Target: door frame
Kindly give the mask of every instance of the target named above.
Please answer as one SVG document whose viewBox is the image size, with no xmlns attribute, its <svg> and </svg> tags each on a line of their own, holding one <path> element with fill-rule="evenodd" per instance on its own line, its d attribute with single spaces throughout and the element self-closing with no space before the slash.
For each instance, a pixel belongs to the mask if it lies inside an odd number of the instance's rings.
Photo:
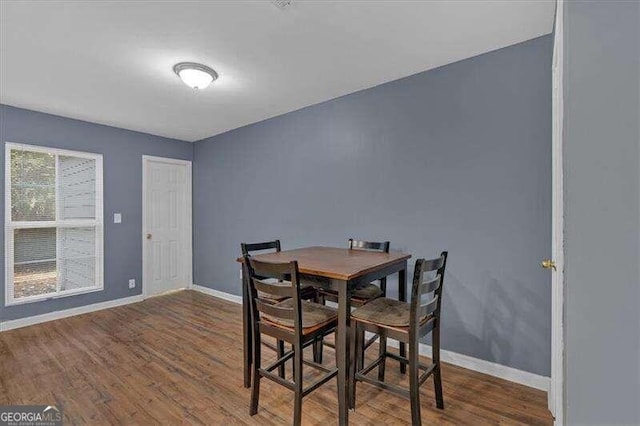
<svg viewBox="0 0 640 426">
<path fill-rule="evenodd" d="M 142 232 L 141 236 L 142 246 L 142 292 L 143 298 L 149 297 L 149 290 L 148 279 L 146 270 L 147 264 L 147 246 L 146 242 L 147 226 L 147 210 L 148 208 L 146 200 L 147 176 L 147 172 L 150 162 L 157 162 L 175 165 L 186 166 L 186 186 L 185 203 L 187 207 L 186 220 L 187 218 L 186 228 L 187 254 L 185 257 L 183 266 L 187 272 L 186 277 L 186 285 L 188 289 L 193 287 L 192 278 L 192 246 L 192 236 L 193 232 L 192 227 L 192 161 L 186 160 L 146 155 L 142 155 Z"/>
<path fill-rule="evenodd" d="M 551 377 L 548 395 L 548 407 L 555 418 L 555 426 L 564 426 L 565 400 L 565 373 L 566 369 L 565 360 L 565 340 L 564 317 L 565 310 L 564 295 L 565 291 L 564 278 L 564 198 L 563 165 L 564 104 L 563 100 L 564 56 L 564 28 L 563 24 L 564 8 L 564 0 L 556 0 L 556 6 L 552 70 L 552 254 L 552 259 L 555 263 L 557 269 L 552 271 L 551 288 L 552 297 L 551 304 Z"/>
</svg>

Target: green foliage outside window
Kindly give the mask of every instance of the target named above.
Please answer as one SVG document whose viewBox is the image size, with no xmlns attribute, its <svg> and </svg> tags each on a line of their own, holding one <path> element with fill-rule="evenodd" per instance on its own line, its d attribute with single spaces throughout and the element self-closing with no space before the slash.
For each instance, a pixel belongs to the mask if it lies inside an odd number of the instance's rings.
<svg viewBox="0 0 640 426">
<path fill-rule="evenodd" d="M 11 150 L 11 177 L 12 221 L 55 221 L 55 156 L 51 154 L 16 150 Z"/>
</svg>

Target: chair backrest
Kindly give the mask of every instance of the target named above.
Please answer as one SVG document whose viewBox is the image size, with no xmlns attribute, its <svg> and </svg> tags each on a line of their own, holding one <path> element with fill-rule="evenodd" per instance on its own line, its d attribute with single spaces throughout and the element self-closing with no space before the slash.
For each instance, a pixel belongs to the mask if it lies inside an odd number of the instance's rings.
<svg viewBox="0 0 640 426">
<path fill-rule="evenodd" d="M 285 263 L 275 263 L 258 261 L 247 254 L 244 259 L 248 276 L 247 284 L 250 298 L 252 319 L 255 325 L 262 321 L 262 313 L 276 319 L 292 321 L 297 334 L 302 332 L 302 324 L 299 277 L 298 262 L 294 261 Z M 266 295 L 275 296 L 279 298 L 291 298 L 293 303 L 291 308 L 280 307 L 273 305 L 272 301 L 264 297 Z"/>
<path fill-rule="evenodd" d="M 390 241 L 380 242 L 373 242 L 350 239 L 348 241 L 349 249 L 369 250 L 376 251 L 380 251 L 385 253 L 389 253 Z"/>
<path fill-rule="evenodd" d="M 275 252 L 281 252 L 281 247 L 280 240 L 274 240 L 272 241 L 263 242 L 255 243 L 241 243 L 241 251 L 243 257 L 250 256 L 255 252 L 262 252 L 266 250 L 275 250 Z M 243 262 L 246 264 L 248 262 Z"/>
<path fill-rule="evenodd" d="M 251 255 L 252 252 L 258 251 L 271 250 L 275 249 L 276 252 L 281 252 L 281 247 L 280 240 L 276 240 L 272 241 L 256 243 L 241 243 L 242 256 Z"/>
<path fill-rule="evenodd" d="M 420 333 L 421 336 L 431 331 L 435 326 L 439 328 L 443 285 L 448 252 L 443 251 L 439 257 L 431 260 L 419 259 L 416 261 L 412 286 L 411 303 L 410 332 Z M 430 318 L 425 327 L 421 329 L 420 327 L 421 323 L 425 318 Z M 434 295 L 426 301 L 423 300 L 424 296 L 432 293 Z M 429 275 L 430 277 L 425 279 L 425 275 Z"/>
</svg>

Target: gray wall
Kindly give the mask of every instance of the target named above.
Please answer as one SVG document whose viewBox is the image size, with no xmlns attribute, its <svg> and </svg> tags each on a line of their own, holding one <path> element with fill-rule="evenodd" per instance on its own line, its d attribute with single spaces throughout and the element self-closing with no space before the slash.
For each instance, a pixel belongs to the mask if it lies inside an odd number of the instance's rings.
<svg viewBox="0 0 640 426">
<path fill-rule="evenodd" d="M 639 162 L 640 36 L 640 7 L 638 2 L 583 2 L 569 1 L 565 8 L 565 184 L 566 290 L 567 424 L 640 424 L 640 292 L 638 262 L 640 255 L 638 247 L 640 232 L 639 197 Z"/>
<path fill-rule="evenodd" d="M 193 148 L 191 143 L 164 138 L 12 107 L 0 104 L 0 140 L 3 144 L 0 156 L 0 174 L 4 175 L 4 142 L 23 143 L 99 153 L 103 154 L 104 181 L 105 247 L 104 270 L 104 291 L 67 297 L 51 301 L 4 307 L 4 274 L 0 274 L 0 320 L 14 319 L 140 294 L 142 275 L 142 246 L 141 241 L 142 229 L 142 154 L 192 160 Z M 122 212 L 123 220 L 122 224 L 113 224 L 113 212 Z M 4 187 L 0 202 L 0 222 L 4 223 Z M 0 231 L 0 251 L 4 260 L 4 225 Z M 127 283 L 130 278 L 136 278 L 137 288 L 130 290 Z"/>
<path fill-rule="evenodd" d="M 197 142 L 194 154 L 194 283 L 240 295 L 239 268 L 235 261 L 241 242 L 282 238 L 284 249 L 312 245 L 345 246 L 348 237 L 376 240 L 390 239 L 393 249 L 407 251 L 417 257 L 436 257 L 441 250 L 450 250 L 450 265 L 445 283 L 443 347 L 450 350 L 543 375 L 550 373 L 550 275 L 537 265 L 550 254 L 551 74 L 552 38 L 548 36 L 389 83 Z"/>
</svg>

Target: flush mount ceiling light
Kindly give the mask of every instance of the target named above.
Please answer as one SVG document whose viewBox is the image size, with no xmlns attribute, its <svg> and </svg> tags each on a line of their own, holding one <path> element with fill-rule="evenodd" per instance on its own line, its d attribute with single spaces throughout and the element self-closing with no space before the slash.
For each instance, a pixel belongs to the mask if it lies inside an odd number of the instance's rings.
<svg viewBox="0 0 640 426">
<path fill-rule="evenodd" d="M 196 90 L 203 89 L 207 87 L 218 78 L 217 72 L 211 68 L 201 64 L 189 62 L 184 62 L 174 65 L 173 70 L 181 79 L 186 85 Z"/>
<path fill-rule="evenodd" d="M 272 3 L 277 7 L 282 10 L 290 6 L 291 4 L 291 0 L 271 0 Z"/>
</svg>

